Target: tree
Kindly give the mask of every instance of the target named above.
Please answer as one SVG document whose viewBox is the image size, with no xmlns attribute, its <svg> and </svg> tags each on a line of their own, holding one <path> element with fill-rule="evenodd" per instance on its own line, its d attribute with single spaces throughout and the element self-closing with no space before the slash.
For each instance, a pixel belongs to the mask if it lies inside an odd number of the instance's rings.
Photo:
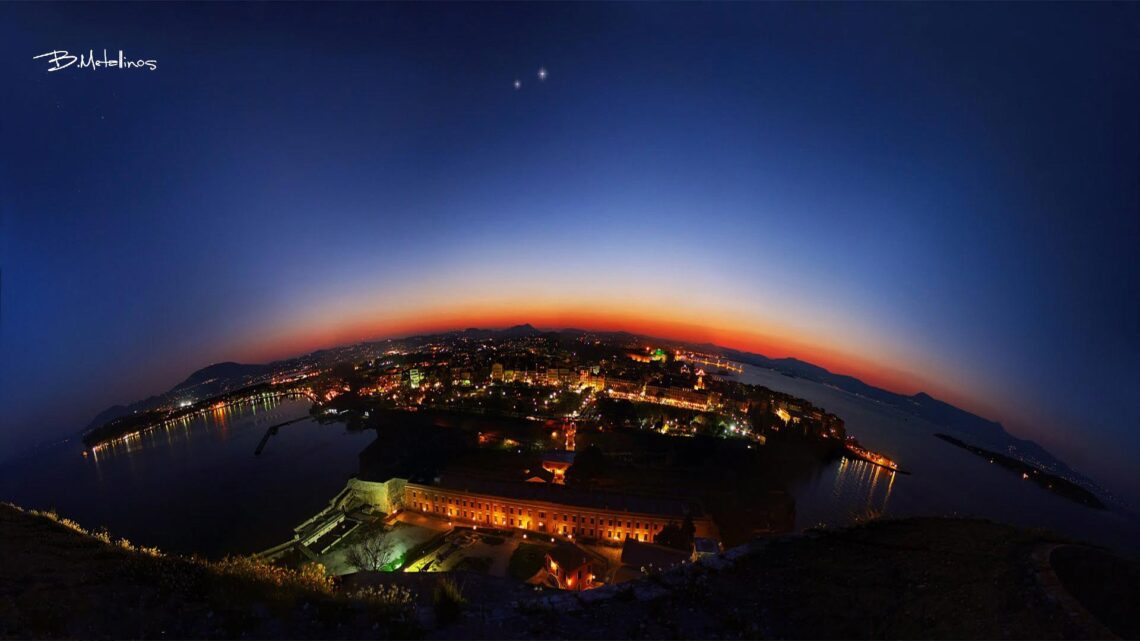
<svg viewBox="0 0 1140 641">
<path fill-rule="evenodd" d="M 592 444 L 575 454 L 574 462 L 565 473 L 565 480 L 567 485 L 580 486 L 588 486 L 594 483 L 600 476 L 604 474 L 608 466 L 604 453 L 596 445 Z"/>
<path fill-rule="evenodd" d="M 691 551 L 695 532 L 695 527 L 691 515 L 687 515 L 681 525 L 671 522 L 662 528 L 654 538 L 654 543 L 687 552 Z"/>
<path fill-rule="evenodd" d="M 395 541 L 391 537 L 383 536 L 375 536 L 349 548 L 346 557 L 347 562 L 362 571 L 380 571 L 398 557 Z"/>
<path fill-rule="evenodd" d="M 691 514 L 686 514 L 686 515 L 681 527 L 681 532 L 686 550 L 692 547 L 695 536 L 695 526 Z"/>
</svg>

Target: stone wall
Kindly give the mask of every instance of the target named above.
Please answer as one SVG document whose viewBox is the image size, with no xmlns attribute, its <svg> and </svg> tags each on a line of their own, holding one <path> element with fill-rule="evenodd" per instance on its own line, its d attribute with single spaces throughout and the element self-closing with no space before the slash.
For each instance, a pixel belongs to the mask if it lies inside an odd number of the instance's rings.
<svg viewBox="0 0 1140 641">
<path fill-rule="evenodd" d="M 347 487 L 349 491 L 340 507 L 344 509 L 351 509 L 354 505 L 363 504 L 371 505 L 374 510 L 388 514 L 392 514 L 404 508 L 404 494 L 407 481 L 399 478 L 393 478 L 383 482 L 366 481 L 354 478 L 349 480 Z"/>
</svg>

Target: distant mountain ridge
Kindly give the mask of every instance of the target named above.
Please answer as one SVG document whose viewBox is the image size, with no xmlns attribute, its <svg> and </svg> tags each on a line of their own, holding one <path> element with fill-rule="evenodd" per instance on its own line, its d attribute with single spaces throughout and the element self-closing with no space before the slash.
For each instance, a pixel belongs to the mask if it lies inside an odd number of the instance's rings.
<svg viewBox="0 0 1140 641">
<path fill-rule="evenodd" d="M 163 394 L 155 395 L 128 405 L 114 405 L 97 414 L 81 431 L 86 432 L 116 419 L 136 412 L 150 410 L 168 401 L 194 398 L 201 399 L 220 394 L 252 378 L 273 372 L 273 364 L 244 364 L 233 362 L 223 362 L 210 365 L 194 372 L 184 380 Z"/>
<path fill-rule="evenodd" d="M 935 398 L 924 392 L 909 396 L 872 386 L 852 376 L 833 373 L 822 367 L 793 358 L 773 359 L 760 355 L 727 348 L 718 348 L 719 353 L 731 359 L 824 384 L 890 405 L 939 426 L 950 429 L 975 439 L 978 444 L 1004 451 L 1013 451 L 1021 458 L 1036 462 L 1047 468 L 1092 483 L 1034 441 L 1016 437 L 1008 433 L 1001 423 L 989 420 Z"/>
<path fill-rule="evenodd" d="M 268 364 L 244 364 L 233 362 L 223 362 L 208 366 L 196 371 L 181 383 L 172 388 L 168 394 L 189 390 L 195 387 L 208 384 L 216 380 L 222 381 L 266 374 L 271 372 L 273 368 Z"/>
</svg>

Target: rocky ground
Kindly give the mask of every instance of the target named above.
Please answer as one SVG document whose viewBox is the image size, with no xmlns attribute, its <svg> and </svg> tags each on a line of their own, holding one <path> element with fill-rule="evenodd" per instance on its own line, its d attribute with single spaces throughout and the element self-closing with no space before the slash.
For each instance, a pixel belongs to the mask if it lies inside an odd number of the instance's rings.
<svg viewBox="0 0 1140 641">
<path fill-rule="evenodd" d="M 1053 535 L 983 521 L 954 519 L 915 519 L 875 522 L 851 528 L 757 542 L 712 559 L 643 580 L 576 594 L 534 590 L 505 579 L 472 574 L 457 575 L 467 602 L 456 622 L 442 623 L 435 614 L 431 595 L 440 574 L 356 576 L 326 590 L 321 583 L 210 568 L 192 560 L 154 556 L 85 535 L 53 520 L 0 505 L 0 635 L 8 637 L 288 638 L 307 637 L 548 638 L 1095 638 L 1135 635 L 1134 606 L 1140 579 L 1137 565 L 1095 548 L 1070 544 Z M 407 607 L 392 608 L 346 596 L 364 586 L 394 582 L 413 595 Z"/>
<path fill-rule="evenodd" d="M 1047 561 L 1043 571 L 1034 552 L 1058 547 L 1058 537 L 983 521 L 952 519 L 912 519 L 875 522 L 857 527 L 771 541 L 683 571 L 676 571 L 629 586 L 611 586 L 606 595 L 584 593 L 573 600 L 559 597 L 553 603 L 524 606 L 526 612 L 484 622 L 473 616 L 466 629 L 452 631 L 447 637 L 576 638 L 1094 638 L 1129 634 L 1129 627 L 1107 628 L 1065 590 L 1063 583 L 1045 581 L 1042 572 L 1055 577 Z M 1112 577 L 1105 574 L 1106 566 L 1080 565 L 1075 571 L 1087 583 L 1110 582 L 1114 589 L 1101 589 L 1094 594 L 1101 611 L 1134 611 L 1133 590 L 1122 586 L 1136 566 L 1114 557 Z M 1126 617 L 1102 622 L 1120 626 Z"/>
</svg>

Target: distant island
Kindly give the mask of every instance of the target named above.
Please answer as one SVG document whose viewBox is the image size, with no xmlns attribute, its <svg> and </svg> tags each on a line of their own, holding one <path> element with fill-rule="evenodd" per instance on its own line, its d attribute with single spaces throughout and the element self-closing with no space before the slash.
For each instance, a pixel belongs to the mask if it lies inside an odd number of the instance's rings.
<svg viewBox="0 0 1140 641">
<path fill-rule="evenodd" d="M 938 433 L 933 436 L 987 459 L 992 463 L 999 465 L 1022 475 L 1023 479 L 1032 481 L 1044 489 L 1060 496 L 1083 504 L 1096 509 L 1106 509 L 1105 505 L 1091 492 L 1065 479 L 1041 470 L 1033 466 L 1008 456 L 966 443 L 946 434 Z"/>
</svg>

